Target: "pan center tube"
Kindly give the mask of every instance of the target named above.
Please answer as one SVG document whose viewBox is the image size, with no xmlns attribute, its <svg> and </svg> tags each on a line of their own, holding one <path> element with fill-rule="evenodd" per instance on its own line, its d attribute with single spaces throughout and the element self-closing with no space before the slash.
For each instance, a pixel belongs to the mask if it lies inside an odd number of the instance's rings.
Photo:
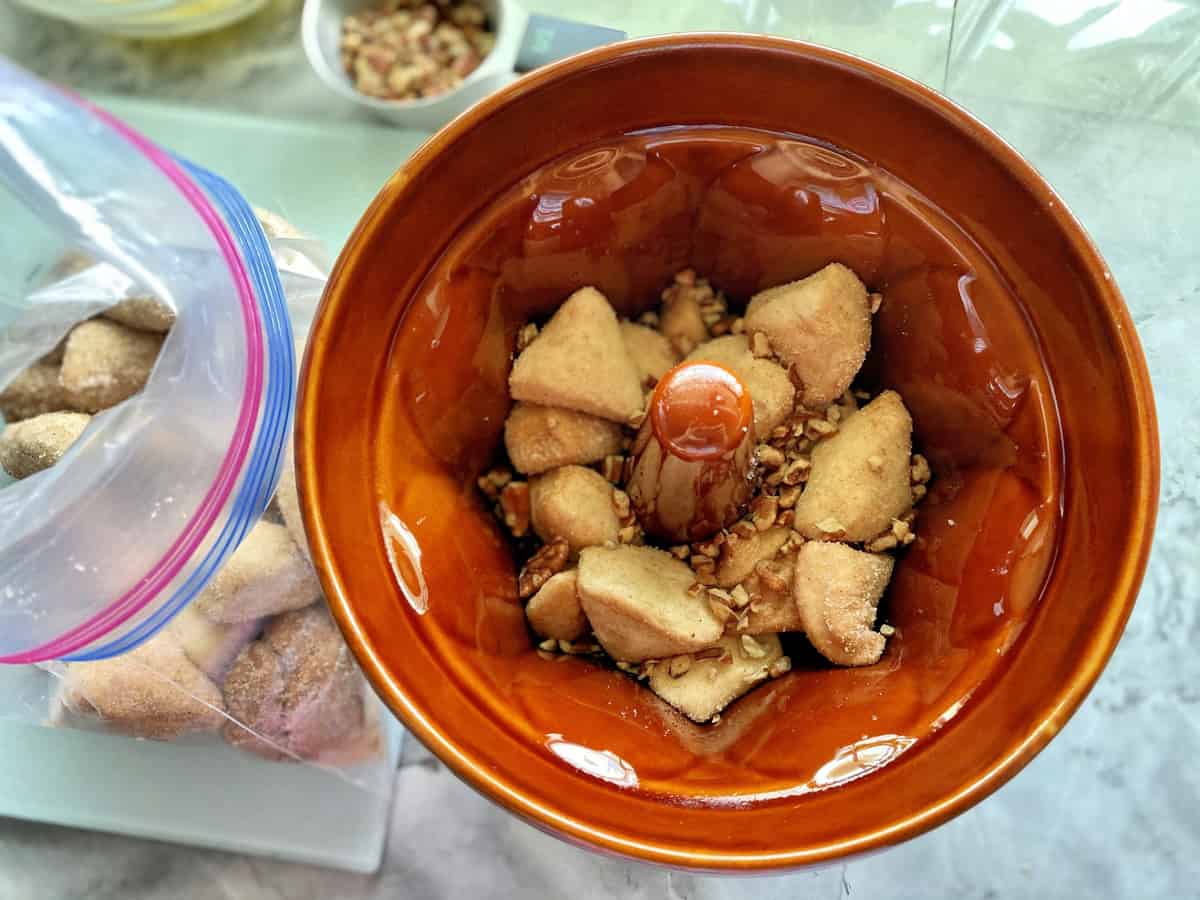
<svg viewBox="0 0 1200 900">
<path fill-rule="evenodd" d="M 751 465 L 755 441 L 752 400 L 747 389 L 732 371 L 711 362 L 685 362 L 672 369 L 658 382 L 651 397 L 648 414 L 634 442 L 626 491 L 645 531 L 662 539 L 676 543 L 704 540 L 739 518 L 752 493 Z"/>
</svg>

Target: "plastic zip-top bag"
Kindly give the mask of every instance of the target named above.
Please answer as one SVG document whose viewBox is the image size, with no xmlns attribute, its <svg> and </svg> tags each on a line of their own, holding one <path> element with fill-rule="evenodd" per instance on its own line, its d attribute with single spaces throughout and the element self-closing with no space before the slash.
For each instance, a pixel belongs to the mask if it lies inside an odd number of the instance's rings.
<svg viewBox="0 0 1200 900">
<path fill-rule="evenodd" d="M 297 370 L 293 321 L 305 332 L 325 279 L 324 255 L 317 244 L 272 214 L 257 212 L 222 178 L 167 153 L 99 109 L 0 60 L 0 196 L 6 223 L 0 290 L 0 465 L 6 474 L 0 493 L 0 663 L 25 667 L 23 680 L 8 679 L 3 714 L 162 740 L 208 734 L 267 758 L 346 766 L 382 761 L 381 712 L 328 613 L 305 545 L 289 455 Z"/>
</svg>

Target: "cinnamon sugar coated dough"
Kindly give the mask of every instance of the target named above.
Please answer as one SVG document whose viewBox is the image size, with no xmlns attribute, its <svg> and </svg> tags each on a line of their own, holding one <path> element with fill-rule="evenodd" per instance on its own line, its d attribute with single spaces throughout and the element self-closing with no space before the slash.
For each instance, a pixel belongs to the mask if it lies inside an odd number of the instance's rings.
<svg viewBox="0 0 1200 900">
<path fill-rule="evenodd" d="M 737 634 L 760 635 L 804 631 L 803 623 L 793 597 L 794 566 L 795 552 L 785 554 L 776 567 L 780 583 L 768 584 L 759 576 L 751 575 L 743 584 L 751 594 L 752 599 L 744 622 L 730 623 L 729 630 Z"/>
<path fill-rule="evenodd" d="M 9 424 L 47 413 L 57 412 L 72 409 L 67 394 L 60 381 L 60 361 L 49 362 L 44 359 L 35 363 L 16 375 L 0 393 L 0 410 Z"/>
<path fill-rule="evenodd" d="M 119 302 L 102 313 L 103 317 L 134 329 L 162 334 L 168 332 L 175 323 L 175 314 L 173 310 L 157 298 L 147 296 L 128 298 Z"/>
<path fill-rule="evenodd" d="M 833 263 L 816 273 L 800 280 L 760 292 L 750 301 L 745 318 L 746 333 L 763 332 L 784 364 L 793 367 L 803 385 L 802 403 L 811 408 L 826 406 L 847 390 L 863 363 L 870 343 L 871 325 L 870 307 L 865 286 L 851 270 L 839 263 Z"/>
<path fill-rule="evenodd" d="M 514 405 L 505 424 L 503 450 L 476 483 L 515 542 L 518 590 L 539 654 L 564 653 L 611 665 L 642 683 L 672 708 L 665 721 L 709 723 L 755 685 L 791 672 L 790 642 L 806 641 L 832 665 L 861 666 L 878 662 L 891 630 L 874 628 L 898 552 L 917 540 L 914 503 L 926 495 L 932 474 L 924 457 L 912 453 L 912 420 L 899 393 L 854 384 L 870 348 L 872 312 L 882 303 L 846 266 L 834 262 L 807 277 L 759 292 L 740 315 L 736 304 L 691 268 L 678 272 L 662 292 L 660 306 L 620 322 L 604 297 L 592 287 L 573 292 L 545 323 L 520 323 L 509 386 Z M 732 373 L 753 402 L 753 427 L 738 414 L 736 440 L 731 443 L 720 400 L 729 378 L 698 362 L 716 364 Z M 682 421 L 667 422 L 664 376 L 689 381 L 694 397 L 680 406 Z M 756 709 L 753 700 L 729 713 Z"/>
<path fill-rule="evenodd" d="M 810 541 L 798 552 L 794 577 L 794 595 L 804 630 L 813 646 L 828 660 L 838 665 L 857 666 L 874 664 L 880 659 L 885 645 L 885 637 L 874 629 L 878 603 L 890 579 L 894 563 L 891 557 L 859 551 L 842 544 Z"/>
<path fill-rule="evenodd" d="M 559 537 L 566 538 L 572 554 L 576 554 L 585 547 L 603 544 L 608 541 L 616 541 L 621 526 L 614 506 L 612 485 L 595 470 L 573 465 L 561 467 L 530 481 L 530 509 L 533 529 L 542 540 L 548 542 Z"/>
<path fill-rule="evenodd" d="M 727 335 L 701 344 L 687 356 L 687 361 L 705 361 L 718 363 L 734 373 L 749 392 L 754 406 L 755 434 L 765 436 L 789 417 L 795 403 L 796 391 L 783 367 L 768 359 L 756 358 L 751 352 L 748 338 L 743 335 Z"/>
<path fill-rule="evenodd" d="M 506 420 L 504 438 L 507 451 L 515 469 L 522 474 L 535 475 L 560 466 L 596 462 L 620 451 L 623 436 L 620 426 L 613 422 L 580 412 L 526 403 L 516 403 Z"/>
<path fill-rule="evenodd" d="M 771 669 L 784 657 L 779 639 L 774 634 L 758 638 L 724 637 L 715 646 L 722 652 L 709 659 L 691 659 L 682 675 L 672 675 L 669 664 L 656 664 L 649 675 L 649 685 L 653 691 L 692 720 L 699 723 L 710 721 L 730 703 L 770 677 Z"/>
<path fill-rule="evenodd" d="M 8 425 L 0 434 L 0 466 L 13 478 L 22 479 L 55 465 L 87 427 L 92 417 L 85 414 L 68 412 L 51 412 Z"/>
<path fill-rule="evenodd" d="M 601 293 L 594 288 L 588 287 L 575 292 L 556 312 L 546 325 L 515 361 L 509 380 L 511 394 L 514 399 L 542 405 L 572 409 L 621 423 L 627 422 L 642 411 L 643 395 L 637 370 L 626 351 L 615 312 Z"/>
<path fill-rule="evenodd" d="M 272 760 L 298 759 L 346 764 L 376 752 L 381 739 L 375 722 L 368 716 L 362 685 L 349 650 L 325 609 L 321 605 L 280 615 L 267 626 L 262 638 L 248 645 L 239 655 L 224 682 L 224 699 L 231 718 L 222 728 L 222 736 L 230 743 Z"/>
<path fill-rule="evenodd" d="M 588 633 L 589 623 L 583 612 L 577 592 L 577 569 L 555 573 L 530 599 L 526 607 L 526 615 L 533 630 L 542 637 L 560 640 L 573 641 Z"/>
<path fill-rule="evenodd" d="M 666 336 L 653 328 L 623 320 L 620 324 L 621 333 L 626 349 L 635 366 L 644 387 L 651 387 L 680 360 L 680 356 Z"/>
<path fill-rule="evenodd" d="M 885 391 L 860 410 L 849 416 L 836 434 L 820 442 L 812 452 L 812 466 L 806 487 L 795 507 L 795 528 L 808 538 L 822 540 L 866 541 L 889 528 L 892 522 L 907 513 L 913 506 L 910 472 L 912 420 L 899 395 L 892 391 Z"/>
<path fill-rule="evenodd" d="M 580 555 L 578 591 L 582 607 L 599 642 L 614 659 L 632 662 L 681 654 L 713 645 L 720 639 L 722 628 L 705 599 L 688 591 L 695 579 L 694 573 L 684 564 L 662 551 L 647 547 L 621 546 L 612 548 L 595 547 L 584 550 Z"/>
<path fill-rule="evenodd" d="M 164 632 L 171 634 L 183 650 L 188 659 L 217 684 L 221 684 L 229 668 L 242 649 L 262 631 L 263 621 L 258 619 L 229 624 L 215 622 L 192 606 L 187 606 L 168 624 Z"/>
<path fill-rule="evenodd" d="M 72 330 L 66 342 L 60 374 L 60 379 L 71 407 L 78 410 L 94 413 L 115 405 L 131 396 L 144 386 L 156 361 L 163 339 L 161 335 L 140 331 L 105 319 L 96 319 L 82 322 Z"/>
<path fill-rule="evenodd" d="M 101 661 L 67 663 L 58 701 L 67 709 L 78 714 L 98 717 L 106 724 L 131 736 L 159 740 L 173 740 L 186 734 L 198 732 L 215 732 L 224 721 L 224 705 L 220 690 L 186 655 L 173 634 L 164 631 L 128 653 Z"/>
<path fill-rule="evenodd" d="M 749 578 L 759 562 L 774 559 L 790 537 L 789 529 L 776 527 L 762 532 L 756 532 L 748 538 L 724 541 L 720 549 L 719 562 L 716 571 L 716 584 L 723 588 L 730 588 Z"/>
<path fill-rule="evenodd" d="M 60 725 L 94 721 L 139 738 L 170 740 L 195 732 L 221 734 L 231 743 L 272 759 L 300 759 L 347 766 L 381 754 L 384 738 L 351 654 L 325 610 L 318 581 L 308 558 L 294 474 L 294 452 L 289 440 L 275 502 L 285 525 L 259 520 L 197 598 L 148 641 L 123 655 L 92 663 L 68 663 L 50 710 L 50 722 Z M 154 298 L 131 298 L 76 326 L 55 350 L 25 370 L 0 395 L 0 406 L 9 422 L 0 436 L 0 463 L 20 478 L 56 463 L 85 429 L 91 417 L 75 410 L 101 411 L 126 399 L 144 386 L 175 315 Z M 259 212 L 266 231 L 275 237 L 302 237 L 301 233 L 274 214 Z M 226 699 L 245 722 L 259 737 L 229 718 Z M 60 278 L 89 259 L 65 259 Z"/>
<path fill-rule="evenodd" d="M 284 526 L 261 520 L 252 529 L 209 584 L 194 601 L 194 607 L 217 623 L 239 623 L 306 607 L 315 603 L 321 597 L 321 589 L 313 568 Z"/>
</svg>

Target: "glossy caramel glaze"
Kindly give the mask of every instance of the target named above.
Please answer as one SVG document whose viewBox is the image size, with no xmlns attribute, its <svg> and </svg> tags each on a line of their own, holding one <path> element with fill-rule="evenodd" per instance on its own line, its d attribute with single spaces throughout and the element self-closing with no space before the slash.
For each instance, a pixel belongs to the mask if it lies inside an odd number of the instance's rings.
<svg viewBox="0 0 1200 900">
<path fill-rule="evenodd" d="M 656 385 L 649 402 L 649 415 L 653 435 L 662 447 L 671 455 L 687 461 L 714 460 L 735 451 L 747 442 L 753 443 L 753 407 L 749 393 L 735 375 L 723 366 L 706 362 L 683 363 L 669 371 Z"/>
<path fill-rule="evenodd" d="M 657 383 L 649 401 L 649 414 L 636 436 L 628 458 L 624 487 L 640 522 L 648 534 L 672 545 L 707 539 L 739 518 L 750 498 L 754 484 L 752 468 L 755 439 L 751 396 L 734 373 L 715 363 L 693 362 L 677 365 Z"/>
<path fill-rule="evenodd" d="M 310 346 L 297 439 L 300 489 L 316 562 L 334 611 L 371 680 L 398 715 L 456 771 L 499 802 L 570 839 L 641 858 L 706 869 L 802 865 L 892 842 L 940 822 L 1004 782 L 1056 732 L 1096 678 L 1127 617 L 1148 551 L 1156 492 L 1157 449 L 1148 380 L 1129 318 L 1094 249 L 1042 180 L 1003 143 L 931 90 L 836 52 L 766 37 L 685 35 L 617 45 L 537 72 L 459 118 L 415 155 L 367 214 L 334 271 Z M 792 640 L 795 671 L 739 700 L 714 728 L 686 724 L 626 676 L 577 659 L 545 660 L 533 652 L 515 589 L 512 552 L 472 482 L 497 445 L 508 406 L 506 382 L 517 326 L 593 283 L 626 314 L 652 306 L 674 272 L 690 263 L 741 302 L 754 290 L 811 272 L 830 260 L 842 260 L 883 296 L 863 384 L 899 388 L 914 413 L 917 444 L 933 459 L 936 479 L 918 520 L 920 539 L 900 561 L 882 613 L 898 629 L 878 666 L 837 671 Z"/>
</svg>

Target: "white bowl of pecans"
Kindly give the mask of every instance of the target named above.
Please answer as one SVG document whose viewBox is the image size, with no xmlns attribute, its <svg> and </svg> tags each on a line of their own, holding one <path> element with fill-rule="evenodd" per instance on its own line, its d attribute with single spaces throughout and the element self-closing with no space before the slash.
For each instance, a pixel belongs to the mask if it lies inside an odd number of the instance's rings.
<svg viewBox="0 0 1200 900">
<path fill-rule="evenodd" d="M 517 78 L 518 74 L 567 55 L 626 38 L 624 32 L 538 14 L 531 15 L 511 0 L 306 0 L 302 26 L 303 46 L 315 73 L 336 93 L 392 123 L 409 128 L 435 130 L 479 100 Z"/>
<path fill-rule="evenodd" d="M 303 15 L 303 42 L 308 59 L 318 76 L 335 92 L 397 125 L 434 130 L 482 97 L 516 78 L 513 70 L 527 14 L 508 0 L 307 0 Z"/>
</svg>

